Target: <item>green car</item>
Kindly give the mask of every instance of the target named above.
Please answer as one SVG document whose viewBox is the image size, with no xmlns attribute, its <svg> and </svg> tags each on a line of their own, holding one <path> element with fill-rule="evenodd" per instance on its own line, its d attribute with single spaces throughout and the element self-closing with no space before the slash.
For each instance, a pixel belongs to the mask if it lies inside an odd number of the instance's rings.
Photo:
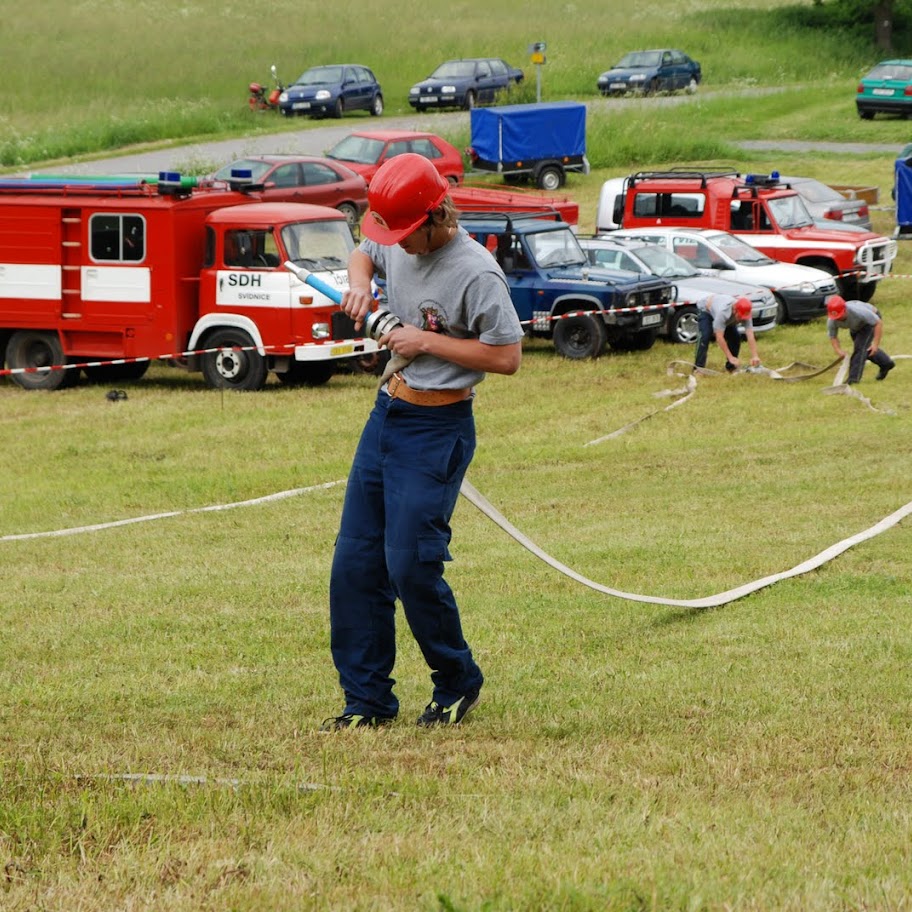
<svg viewBox="0 0 912 912">
<path fill-rule="evenodd" d="M 861 80 L 857 88 L 856 106 L 859 116 L 863 119 L 873 119 L 875 113 L 894 113 L 908 118 L 912 113 L 912 60 L 899 59 L 880 62 Z"/>
</svg>

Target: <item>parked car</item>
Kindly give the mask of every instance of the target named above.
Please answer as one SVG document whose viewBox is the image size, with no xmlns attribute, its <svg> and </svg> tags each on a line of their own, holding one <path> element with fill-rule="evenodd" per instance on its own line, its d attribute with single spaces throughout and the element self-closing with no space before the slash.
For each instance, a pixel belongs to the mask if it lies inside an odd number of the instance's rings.
<svg viewBox="0 0 912 912">
<path fill-rule="evenodd" d="M 440 173 L 454 185 L 462 182 L 464 171 L 463 155 L 451 144 L 433 133 L 397 130 L 357 131 L 342 139 L 325 154 L 328 158 L 339 161 L 362 176 L 368 184 L 380 166 L 388 159 L 407 152 L 417 153 L 429 159 Z"/>
<path fill-rule="evenodd" d="M 872 119 L 876 113 L 894 113 L 904 117 L 912 113 L 912 59 L 894 59 L 880 62 L 860 80 L 856 90 L 856 106 L 859 116 L 863 119 Z"/>
<path fill-rule="evenodd" d="M 678 49 L 655 49 L 630 52 L 610 69 L 599 76 L 597 82 L 598 89 L 603 96 L 620 95 L 635 92 L 650 94 L 666 91 L 686 90 L 693 93 L 702 79 L 701 65 Z"/>
<path fill-rule="evenodd" d="M 798 192 L 802 198 L 808 211 L 814 219 L 827 219 L 840 222 L 842 226 L 853 225 L 871 232 L 872 226 L 868 204 L 864 199 L 848 199 L 838 191 L 822 182 L 812 178 L 788 176 L 780 176 L 780 181 Z"/>
<path fill-rule="evenodd" d="M 689 261 L 703 274 L 720 275 L 752 285 L 762 285 L 772 290 L 777 302 L 776 322 L 780 324 L 792 321 L 806 321 L 826 314 L 826 297 L 838 293 L 835 278 L 821 269 L 772 259 L 756 248 L 727 232 L 713 229 L 645 227 L 625 229 L 612 233 L 612 237 L 633 237 L 649 242 L 661 244 Z"/>
<path fill-rule="evenodd" d="M 301 115 L 342 117 L 346 113 L 358 110 L 368 111 L 372 116 L 380 116 L 384 109 L 383 97 L 380 85 L 370 68 L 357 64 L 336 64 L 311 67 L 279 95 L 279 108 L 285 116 Z"/>
<path fill-rule="evenodd" d="M 653 345 L 668 308 L 675 299 L 675 287 L 665 279 L 630 272 L 590 267 L 570 225 L 555 217 L 556 213 L 523 213 L 474 212 L 461 214 L 460 222 L 470 235 L 489 250 L 503 269 L 514 306 L 528 336 L 552 339 L 557 353 L 571 360 L 601 356 L 607 343 L 614 350 L 647 350 Z"/>
<path fill-rule="evenodd" d="M 238 172 L 249 171 L 252 182 L 263 186 L 261 196 L 264 201 L 298 202 L 329 206 L 343 212 L 351 225 L 355 226 L 367 208 L 367 184 L 364 178 L 339 162 L 319 157 L 270 154 L 251 156 L 227 164 L 213 174 L 212 179 L 230 181 Z"/>
<path fill-rule="evenodd" d="M 674 342 L 692 344 L 697 341 L 699 334 L 697 321 L 698 303 L 716 295 L 749 298 L 753 307 L 752 321 L 755 332 L 763 332 L 776 326 L 777 302 L 769 288 L 731 280 L 722 275 L 704 275 L 689 262 L 662 245 L 645 242 L 635 238 L 621 238 L 613 235 L 608 238 L 577 238 L 592 265 L 605 268 L 624 270 L 660 277 L 674 283 L 677 289 L 676 306 L 670 309 L 660 332 Z"/>
<path fill-rule="evenodd" d="M 496 100 L 497 93 L 522 81 L 524 77 L 523 70 L 511 66 L 501 59 L 485 57 L 450 60 L 438 66 L 428 77 L 410 88 L 408 103 L 419 112 L 427 108 L 457 107 L 470 110 L 477 104 L 493 104 Z"/>
</svg>

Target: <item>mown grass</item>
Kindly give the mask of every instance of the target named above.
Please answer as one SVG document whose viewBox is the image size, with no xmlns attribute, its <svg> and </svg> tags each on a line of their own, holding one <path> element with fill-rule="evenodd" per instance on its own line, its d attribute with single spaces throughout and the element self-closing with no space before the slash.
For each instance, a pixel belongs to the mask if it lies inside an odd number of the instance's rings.
<svg viewBox="0 0 912 912">
<path fill-rule="evenodd" d="M 459 594 L 467 636 L 488 678 L 481 706 L 461 730 L 419 732 L 412 723 L 429 698 L 428 671 L 403 623 L 396 671 L 403 718 L 388 731 L 321 737 L 315 728 L 342 705 L 328 651 L 327 572 L 341 504 L 343 479 L 374 389 L 368 376 L 338 376 L 323 388 L 230 395 L 207 390 L 201 379 L 157 364 L 119 403 L 91 384 L 46 395 L 0 383 L 0 524 L 4 601 L 0 643 L 0 904 L 4 910 L 539 910 L 902 910 L 912 902 L 912 817 L 909 812 L 910 527 L 907 521 L 813 572 L 708 612 L 609 598 L 561 576 L 516 544 L 463 499 L 457 508 L 450 579 Z M 666 370 L 690 351 L 660 342 L 650 351 L 573 364 L 534 341 L 517 377 L 486 379 L 477 398 L 479 449 L 468 478 L 543 549 L 594 581 L 633 593 L 692 599 L 791 567 L 907 504 L 912 366 L 903 359 L 885 384 L 869 369 L 860 389 L 878 409 L 822 392 L 833 375 L 790 385 L 752 376 L 702 378 L 691 401 L 599 446 L 584 445 L 668 403 L 654 394 L 684 383 Z M 594 125 L 597 172 L 568 184 L 589 229 L 603 177 L 664 163 L 723 162 L 879 188 L 888 205 L 893 156 L 750 155 L 717 143 L 714 129 L 732 119 L 730 138 L 869 138 L 904 144 L 902 122 L 859 123 L 839 81 L 753 99 L 748 106 L 700 96 L 685 108 L 626 104 Z M 170 32 L 149 27 L 129 45 L 129 54 L 177 61 L 180 48 L 199 46 L 204 12 L 213 40 L 244 23 L 247 40 L 279 6 L 167 7 Z M 497 53 L 516 31 L 466 5 L 455 30 L 440 11 L 401 16 L 401 36 L 434 60 L 485 36 Z M 216 71 L 217 55 L 164 69 L 101 58 L 99 38 L 80 61 L 87 107 L 104 110 L 89 89 L 106 73 L 112 88 L 152 76 L 171 86 Z M 765 365 L 828 364 L 832 355 L 821 321 L 775 329 L 758 340 Z M 902 241 L 896 270 L 874 299 L 886 318 L 885 349 L 912 355 L 908 299 L 912 247 Z M 78 535 L 11 540 L 5 538 L 236 502 L 314 485 L 296 496 L 231 510 L 190 513 Z M 631 10 L 606 37 L 619 45 L 647 34 L 658 44 L 683 25 Z M 100 4 L 82 3 L 80 24 L 105 21 L 112 46 L 125 46 L 117 26 L 138 10 L 152 19 L 161 6 Z M 328 55 L 381 16 L 385 7 L 371 4 L 322 33 Z M 63 8 L 54 21 L 31 10 L 46 46 L 70 45 L 75 22 Z M 710 25 L 755 24 L 767 14 L 731 3 Z M 719 43 L 695 5 L 691 36 Z M 7 16 L 2 36 L 29 37 L 21 17 Z M 579 9 L 589 42 L 604 14 Z M 267 38 L 289 48 L 301 38 L 272 28 Z M 892 211 L 874 212 L 877 229 L 892 231 Z M 776 83 L 758 53 L 759 88 Z M 560 16 L 552 27 L 569 36 L 574 16 Z M 242 99 L 248 75 L 223 96 Z M 801 48 L 800 67 L 824 57 Z M 160 97 L 148 84 L 134 99 Z"/>
</svg>

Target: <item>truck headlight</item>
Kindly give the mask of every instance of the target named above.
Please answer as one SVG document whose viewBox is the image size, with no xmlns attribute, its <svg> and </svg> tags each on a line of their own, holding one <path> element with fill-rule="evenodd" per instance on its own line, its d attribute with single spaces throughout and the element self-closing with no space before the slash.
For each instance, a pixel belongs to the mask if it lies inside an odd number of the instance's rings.
<svg viewBox="0 0 912 912">
<path fill-rule="evenodd" d="M 314 340 L 321 340 L 331 338 L 330 327 L 328 323 L 317 322 L 313 324 L 312 332 Z"/>
<path fill-rule="evenodd" d="M 315 96 L 315 100 L 320 101 L 325 101 L 331 99 L 331 93 L 327 90 L 323 89 L 316 92 Z"/>
</svg>

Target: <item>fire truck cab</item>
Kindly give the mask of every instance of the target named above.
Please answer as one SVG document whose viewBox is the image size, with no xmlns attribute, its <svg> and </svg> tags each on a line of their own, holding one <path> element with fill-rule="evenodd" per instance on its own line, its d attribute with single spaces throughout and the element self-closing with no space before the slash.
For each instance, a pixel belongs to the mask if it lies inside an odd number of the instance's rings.
<svg viewBox="0 0 912 912">
<path fill-rule="evenodd" d="M 811 217 L 798 193 L 780 180 L 777 171 L 767 175 L 741 175 L 736 172 L 711 172 L 684 170 L 638 172 L 624 180 L 622 226 L 626 229 L 659 226 L 677 228 L 715 229 L 730 232 L 774 259 L 818 268 L 836 277 L 840 292 L 846 297 L 870 301 L 880 280 L 889 273 L 897 252 L 895 241 L 868 231 L 825 225 Z"/>
<path fill-rule="evenodd" d="M 327 382 L 338 359 L 366 359 L 378 350 L 375 341 L 355 336 L 353 323 L 337 305 L 286 270 L 282 264 L 291 259 L 340 289 L 347 287 L 347 259 L 355 243 L 344 215 L 333 209 L 302 204 L 259 202 L 255 192 L 163 174 L 156 180 L 73 179 L 0 181 L 0 345 L 6 373 L 23 388 L 52 390 L 75 383 L 82 369 L 91 380 L 139 379 L 152 360 L 161 359 L 202 374 L 210 387 L 243 390 L 261 389 L 271 370 L 285 384 Z"/>
</svg>

